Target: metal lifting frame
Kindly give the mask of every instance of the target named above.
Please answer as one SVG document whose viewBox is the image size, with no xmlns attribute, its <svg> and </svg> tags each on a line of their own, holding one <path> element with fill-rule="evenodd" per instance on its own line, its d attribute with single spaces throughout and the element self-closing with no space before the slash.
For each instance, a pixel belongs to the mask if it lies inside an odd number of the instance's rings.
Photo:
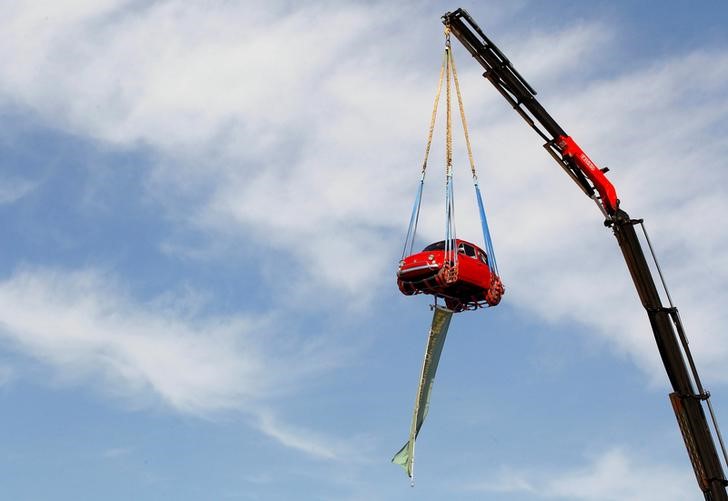
<svg viewBox="0 0 728 501">
<path fill-rule="evenodd" d="M 663 304 L 651 270 L 634 227 L 643 221 L 633 219 L 621 209 L 614 188 L 604 175 L 609 170 L 598 168 L 550 115 L 535 98 L 536 92 L 516 70 L 506 57 L 464 10 L 459 9 L 443 16 L 443 22 L 485 70 L 484 77 L 493 84 L 514 109 L 545 141 L 544 147 L 585 193 L 595 201 L 605 218 L 605 225 L 611 227 L 618 242 L 640 299 L 647 313 L 661 358 L 673 389 L 670 398 L 699 485 L 707 501 L 728 501 L 727 482 L 703 406 L 706 401 L 725 459 L 726 453 L 709 399 L 710 395 L 703 387 L 693 360 L 677 308 L 673 305 L 656 259 L 655 263 L 669 302 L 669 307 Z M 646 232 L 643 232 L 653 257 L 652 246 Z"/>
</svg>

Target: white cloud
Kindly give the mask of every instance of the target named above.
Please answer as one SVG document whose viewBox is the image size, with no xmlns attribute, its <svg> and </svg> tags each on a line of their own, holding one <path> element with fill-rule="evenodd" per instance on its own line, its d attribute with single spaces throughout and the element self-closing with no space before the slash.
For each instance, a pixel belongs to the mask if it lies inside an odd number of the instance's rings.
<svg viewBox="0 0 728 501">
<path fill-rule="evenodd" d="M 717 117 L 728 118 L 728 89 L 723 83 L 728 75 L 728 52 L 707 55 L 699 53 L 675 57 L 637 72 L 586 86 L 581 93 L 560 97 L 553 108 L 561 110 L 568 124 L 574 123 L 574 135 L 598 163 L 612 166 L 611 176 L 626 210 L 634 217 L 644 217 L 674 298 L 684 317 L 697 361 L 709 381 L 728 382 L 728 373 L 723 362 L 728 354 L 728 344 L 720 333 L 728 320 L 721 305 L 728 299 L 721 284 L 728 278 L 728 267 L 723 265 L 728 232 L 724 225 L 714 225 L 716 215 L 728 210 L 728 203 L 722 193 L 725 174 L 720 162 L 728 152 L 728 147 L 717 126 Z M 517 282 L 532 285 L 515 292 L 523 303 L 548 319 L 576 321 L 595 328 L 595 332 L 634 358 L 656 380 L 665 381 L 645 313 L 641 309 L 614 238 L 605 230 L 599 231 L 599 215 L 569 182 L 561 178 L 557 187 L 538 173 L 531 174 L 541 184 L 530 199 L 507 200 L 506 211 L 520 203 L 515 213 L 526 222 L 527 233 L 516 233 L 517 241 L 507 234 L 498 243 L 505 244 L 504 269 L 510 270 Z M 686 76 L 710 66 L 701 82 L 690 82 Z M 513 195 L 513 190 L 500 182 L 494 191 Z M 505 212 L 501 218 L 513 220 L 512 226 L 525 226 Z M 546 209 L 548 217 L 531 216 Z"/>
<path fill-rule="evenodd" d="M 256 317 L 199 317 L 199 294 L 184 293 L 178 300 L 169 293 L 148 303 L 137 302 L 118 286 L 113 276 L 94 270 L 74 273 L 36 269 L 20 271 L 0 284 L 0 336 L 16 350 L 35 359 L 51 369 L 56 384 L 86 384 L 103 394 L 126 400 L 135 406 L 161 403 L 176 412 L 206 417 L 224 411 L 234 411 L 253 417 L 253 427 L 283 445 L 318 459 L 340 459 L 349 446 L 345 441 L 281 422 L 270 408 L 281 398 L 302 387 L 312 376 L 329 370 L 347 360 L 346 353 L 326 347 L 322 337 L 310 334 L 303 340 L 277 335 L 272 320 Z M 0 386 L 16 375 L 16 371 L 0 365 Z M 104 452 L 104 457 L 113 458 L 130 452 L 129 448 L 113 448 Z"/>
<path fill-rule="evenodd" d="M 202 415 L 232 409 L 242 409 L 273 391 L 274 386 L 291 386 L 282 372 L 270 371 L 271 367 L 278 363 L 270 360 L 271 353 L 263 350 L 261 337 L 274 337 L 264 319 L 240 316 L 224 318 L 190 318 L 183 309 L 158 309 L 158 304 L 146 305 L 133 300 L 118 287 L 111 276 L 93 270 L 71 273 L 49 270 L 24 270 L 0 283 L 0 334 L 20 352 L 30 355 L 52 368 L 61 382 L 84 381 L 109 393 L 136 401 L 158 400 L 178 411 Z M 308 370 L 293 363 L 288 374 Z"/>
<path fill-rule="evenodd" d="M 257 421 L 255 424 L 260 431 L 284 446 L 304 453 L 314 458 L 330 460 L 340 458 L 342 453 L 331 442 L 330 438 L 317 435 L 310 430 L 290 426 L 282 423 L 269 411 L 259 411 L 257 417 Z"/>
<path fill-rule="evenodd" d="M 333 8 L 320 5 L 284 9 L 273 2 L 262 8 L 249 4 L 219 3 L 214 9 L 202 4 L 162 2 L 145 5 L 130 1 L 110 0 L 103 3 L 94 2 L 58 3 L 56 10 L 19 5 L 3 17 L 2 28 L 12 42 L 4 46 L 2 54 L 8 63 L 0 81 L 0 93 L 6 100 L 33 108 L 54 124 L 99 139 L 124 144 L 140 141 L 170 150 L 208 147 L 210 142 L 224 140 L 230 129 L 239 133 L 228 139 L 251 147 L 265 147 L 257 140 L 313 111 L 305 95 L 316 86 L 314 82 L 336 62 L 335 57 L 372 22 L 377 9 L 361 7 Z M 255 141 L 246 141 L 245 134 L 256 134 Z M 314 29 L 327 24 L 328 30 Z"/>
<path fill-rule="evenodd" d="M 415 65 L 411 56 L 429 30 L 438 37 L 437 11 L 409 13 L 406 31 L 391 13 L 385 22 L 379 6 L 310 4 L 290 9 L 221 3 L 213 7 L 163 1 L 143 7 L 123 2 L 78 3 L 50 12 L 30 6 L 12 9 L 0 22 L 8 42 L 0 51 L 5 63 L 0 78 L 0 100 L 29 108 L 55 127 L 127 147 L 143 142 L 160 155 L 150 179 L 170 208 L 191 223 L 238 242 L 283 253 L 296 271 L 286 278 L 286 296 L 307 304 L 313 294 L 367 301 L 390 276 L 399 239 L 389 237 L 406 223 L 439 63 L 438 42 L 432 42 L 432 59 Z M 634 217 L 646 217 L 690 334 L 695 355 L 708 380 L 727 382 L 728 341 L 720 333 L 727 320 L 724 310 L 728 229 L 714 220 L 727 209 L 724 192 L 728 146 L 719 127 L 727 118 L 728 55 L 722 50 L 676 54 L 650 65 L 600 69 L 619 35 L 613 26 L 583 23 L 546 36 L 540 33 L 517 34 L 502 46 L 551 111 L 599 165 L 608 165 L 625 207 Z M 612 237 L 601 226 L 598 212 L 544 154 L 538 140 L 482 78 L 462 52 L 457 55 L 494 236 L 511 303 L 550 322 L 576 321 L 632 358 L 656 381 L 664 381 L 652 336 Z M 436 239 L 441 233 L 438 186 L 423 208 L 422 236 Z M 465 182 L 459 181 L 459 215 L 474 213 Z M 457 225 L 463 236 L 478 234 L 476 217 Z M 435 149 L 429 181 L 436 184 L 441 169 Z M 203 202 L 184 205 L 177 198 L 192 192 Z M 583 81 L 583 75 L 609 75 Z"/>
<path fill-rule="evenodd" d="M 521 471 L 505 468 L 492 479 L 480 484 L 469 486 L 470 490 L 505 493 L 530 493 L 534 498 L 591 501 L 680 501 L 693 498 L 698 488 L 689 470 L 679 469 L 671 465 L 651 463 L 635 457 L 623 449 L 613 448 L 595 457 L 583 467 L 564 471 Z"/>
<path fill-rule="evenodd" d="M 0 205 L 11 204 L 26 196 L 36 188 L 37 184 L 31 181 L 18 178 L 6 177 L 4 178 L 0 178 Z"/>
<path fill-rule="evenodd" d="M 16 374 L 15 370 L 11 366 L 5 365 L 0 365 L 0 387 L 1 387 L 11 382 L 14 378 Z"/>
<path fill-rule="evenodd" d="M 134 449 L 130 447 L 115 447 L 104 450 L 101 454 L 104 459 L 108 459 L 113 460 L 127 456 L 133 453 Z"/>
</svg>

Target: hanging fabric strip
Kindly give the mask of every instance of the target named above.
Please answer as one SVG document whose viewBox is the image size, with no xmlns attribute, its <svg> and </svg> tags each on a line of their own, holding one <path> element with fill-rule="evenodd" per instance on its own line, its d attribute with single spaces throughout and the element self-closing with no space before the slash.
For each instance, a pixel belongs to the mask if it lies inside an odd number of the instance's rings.
<svg viewBox="0 0 728 501">
<path fill-rule="evenodd" d="M 416 439 L 428 412 L 430 397 L 437 369 L 446 338 L 453 312 L 453 311 L 436 305 L 428 338 L 415 404 L 408 442 L 396 453 L 392 460 L 393 463 L 401 465 L 412 480 L 414 486 L 414 463 L 415 443 Z"/>
</svg>

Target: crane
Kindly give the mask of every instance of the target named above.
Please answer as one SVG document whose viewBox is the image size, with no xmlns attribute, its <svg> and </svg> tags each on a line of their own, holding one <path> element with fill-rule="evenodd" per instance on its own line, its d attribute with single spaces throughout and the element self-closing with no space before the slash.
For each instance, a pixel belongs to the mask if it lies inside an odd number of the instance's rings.
<svg viewBox="0 0 728 501">
<path fill-rule="evenodd" d="M 459 9 L 441 16 L 446 27 L 462 44 L 485 70 L 483 75 L 500 93 L 513 108 L 544 141 L 544 148 L 598 207 L 604 217 L 604 225 L 611 228 L 620 248 L 642 304 L 646 311 L 662 361 L 673 390 L 669 396 L 697 481 L 706 501 L 728 501 L 728 486 L 714 438 L 718 439 L 723 457 L 728 465 L 728 458 L 708 392 L 703 386 L 690 350 L 678 309 L 674 306 L 642 220 L 632 218 L 621 208 L 615 187 L 606 177 L 607 168 L 599 168 L 536 99 L 536 92 L 517 71 L 512 64 L 465 10 Z M 636 229 L 637 225 L 641 227 L 669 303 L 664 305 Z M 706 407 L 713 425 L 712 431 L 706 416 Z"/>
</svg>

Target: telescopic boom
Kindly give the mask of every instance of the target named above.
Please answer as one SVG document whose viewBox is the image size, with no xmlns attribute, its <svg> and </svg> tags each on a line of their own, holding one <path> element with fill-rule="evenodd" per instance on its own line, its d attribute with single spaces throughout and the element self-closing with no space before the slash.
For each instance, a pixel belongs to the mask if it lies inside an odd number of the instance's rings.
<svg viewBox="0 0 728 501">
<path fill-rule="evenodd" d="M 465 10 L 459 9 L 443 16 L 443 22 L 485 70 L 483 76 L 492 83 L 514 109 L 545 141 L 544 147 L 585 193 L 595 201 L 605 218 L 604 225 L 611 227 L 618 242 L 640 299 L 649 319 L 658 349 L 673 390 L 669 396 L 699 485 L 707 501 L 728 501 L 727 482 L 703 405 L 707 405 L 724 457 L 728 460 L 709 398 L 710 394 L 703 388 L 690 351 L 678 310 L 672 303 L 666 287 L 669 306 L 664 305 L 634 227 L 639 224 L 643 229 L 642 220 L 634 220 L 622 209 L 614 187 L 605 175 L 608 169 L 600 169 L 542 106 L 536 99 L 536 92 L 517 71 L 506 57 L 486 35 Z M 646 232 L 644 237 L 653 251 Z M 663 287 L 665 283 L 659 271 Z"/>
</svg>

